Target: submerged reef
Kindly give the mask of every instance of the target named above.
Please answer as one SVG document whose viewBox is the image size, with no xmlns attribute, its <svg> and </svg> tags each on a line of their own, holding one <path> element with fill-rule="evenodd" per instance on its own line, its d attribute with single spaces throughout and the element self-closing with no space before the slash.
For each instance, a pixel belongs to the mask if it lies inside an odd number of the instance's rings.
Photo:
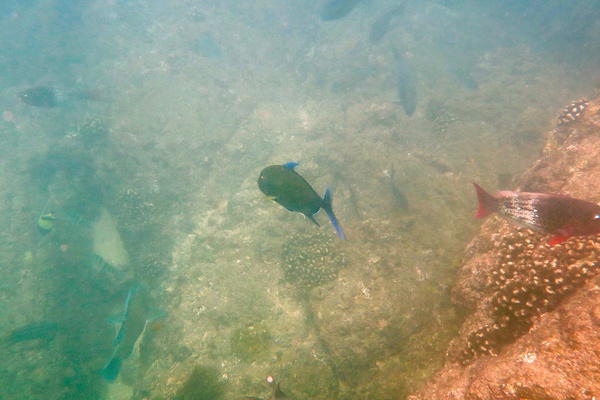
<svg viewBox="0 0 600 400">
<path fill-rule="evenodd" d="M 319 232 L 315 234 L 294 234 L 283 247 L 283 259 L 282 266 L 286 281 L 300 289 L 305 291 L 332 281 L 336 279 L 340 270 L 348 263 L 344 254 L 336 250 L 334 243 L 331 237 L 324 233 Z"/>
<path fill-rule="evenodd" d="M 563 109 L 560 114 L 557 118 L 557 124 L 567 124 L 575 121 L 580 118 L 582 113 L 589 104 L 586 98 L 582 98 L 572 102 Z"/>
<path fill-rule="evenodd" d="M 153 217 L 154 205 L 137 191 L 133 189 L 126 189 L 119 194 L 117 201 L 119 219 L 123 227 L 132 232 L 138 232 L 147 230 L 149 225 L 154 224 Z"/>
<path fill-rule="evenodd" d="M 263 324 L 257 323 L 259 324 L 253 324 L 239 328 L 233 331 L 230 340 L 231 349 L 233 354 L 243 361 L 247 362 L 251 362 L 268 354 L 272 339 L 270 331 Z"/>
<path fill-rule="evenodd" d="M 458 307 L 471 310 L 459 332 L 448 348 L 446 365 L 423 389 L 407 398 L 411 400 L 438 399 L 593 399 L 600 393 L 600 372 L 597 365 L 597 356 L 600 351 L 600 236 L 573 237 L 560 245 L 548 246 L 549 236 L 514 227 L 501 220 L 490 218 L 483 225 L 480 232 L 467 248 L 456 285 L 452 291 L 452 300 Z M 554 128 L 548 132 L 543 154 L 518 180 L 515 190 L 543 193 L 558 193 L 593 202 L 600 201 L 600 102 L 580 100 L 564 108 Z"/>
<path fill-rule="evenodd" d="M 562 244 L 551 247 L 546 244 L 546 238 L 525 229 L 521 229 L 511 232 L 495 242 L 494 246 L 500 255 L 500 261 L 488 277 L 488 287 L 494 292 L 491 298 L 492 314 L 492 322 L 468 334 L 465 348 L 460 353 L 459 359 L 464 364 L 481 355 L 496 355 L 502 346 L 512 342 L 529 330 L 537 318 L 543 313 L 553 310 L 568 295 L 572 293 L 597 274 L 599 270 L 600 243 L 596 239 L 582 238 L 573 238 Z"/>
<path fill-rule="evenodd" d="M 81 141 L 86 148 L 93 147 L 97 142 L 101 144 L 107 140 L 110 132 L 110 128 L 100 120 L 96 119 L 90 119 L 79 125 L 65 136 L 62 141 L 64 143 L 68 141 Z"/>
<path fill-rule="evenodd" d="M 220 379 L 220 371 L 216 368 L 200 365 L 196 365 L 192 371 L 183 386 L 179 388 L 174 398 L 176 400 L 217 400 L 222 397 L 224 391 L 223 384 Z"/>
</svg>

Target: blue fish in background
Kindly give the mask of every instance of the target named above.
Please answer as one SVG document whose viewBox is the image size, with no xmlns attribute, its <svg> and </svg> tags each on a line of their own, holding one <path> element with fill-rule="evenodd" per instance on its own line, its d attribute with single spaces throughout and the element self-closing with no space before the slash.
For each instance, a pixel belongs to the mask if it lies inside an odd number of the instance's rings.
<svg viewBox="0 0 600 400">
<path fill-rule="evenodd" d="M 324 6 L 321 11 L 320 16 L 323 21 L 329 21 L 338 19 L 342 18 L 350 13 L 358 4 L 362 0 L 329 0 Z"/>
<path fill-rule="evenodd" d="M 448 70 L 455 80 L 460 84 L 467 89 L 475 91 L 479 89 L 479 84 L 472 75 L 469 69 L 465 67 L 460 67 L 456 66 L 454 67 L 450 67 Z"/>
<path fill-rule="evenodd" d="M 319 196 L 305 179 L 297 173 L 294 169 L 298 164 L 293 162 L 282 165 L 275 165 L 269 166 L 263 169 L 259 177 L 258 182 L 259 189 L 267 196 L 290 211 L 300 212 L 317 225 L 319 225 L 317 221 L 313 217 L 321 208 L 325 210 L 339 236 L 345 240 L 345 235 L 332 209 L 332 197 L 330 188 L 328 186 L 323 199 Z"/>
<path fill-rule="evenodd" d="M 100 99 L 96 92 L 87 90 L 72 90 L 50 86 L 36 86 L 20 92 L 16 94 L 24 103 L 35 107 L 46 108 L 50 108 L 61 107 L 79 100 L 99 101 Z"/>
<path fill-rule="evenodd" d="M 376 19 L 371 28 L 369 35 L 369 39 L 370 43 L 374 44 L 379 43 L 388 31 L 392 20 L 394 17 L 403 15 L 405 10 L 405 2 L 402 2 L 401 4 L 391 9 L 385 11 Z"/>
<path fill-rule="evenodd" d="M 61 329 L 61 327 L 58 323 L 49 321 L 38 321 L 20 327 L 0 336 L 0 347 L 9 345 L 13 345 L 17 343 L 42 339 L 42 340 L 49 341 L 53 339 Z"/>
<path fill-rule="evenodd" d="M 412 116 L 416 110 L 417 102 L 417 94 L 416 81 L 410 67 L 404 58 L 396 48 L 391 48 L 396 62 L 396 80 L 399 103 L 404 110 L 407 116 Z"/>
<path fill-rule="evenodd" d="M 149 321 L 164 317 L 166 313 L 158 310 L 154 310 L 150 307 L 151 299 L 150 295 L 146 288 L 142 284 L 136 283 L 129 291 L 125 303 L 124 312 L 117 317 L 108 321 L 122 324 L 113 342 L 115 349 L 111 359 L 102 371 L 103 377 L 110 383 L 114 383 L 120 372 L 123 360 L 127 359 L 131 354 L 137 341 L 144 331 L 147 323 Z"/>
</svg>

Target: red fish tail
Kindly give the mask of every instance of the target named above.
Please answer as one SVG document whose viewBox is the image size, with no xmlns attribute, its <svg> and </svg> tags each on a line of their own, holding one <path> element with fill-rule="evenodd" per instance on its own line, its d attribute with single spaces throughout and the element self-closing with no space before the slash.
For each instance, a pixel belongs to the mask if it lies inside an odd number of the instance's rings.
<svg viewBox="0 0 600 400">
<path fill-rule="evenodd" d="M 475 218 L 483 218 L 496 211 L 496 206 L 497 200 L 477 184 L 473 182 L 477 194 L 478 202 L 478 208 Z"/>
</svg>

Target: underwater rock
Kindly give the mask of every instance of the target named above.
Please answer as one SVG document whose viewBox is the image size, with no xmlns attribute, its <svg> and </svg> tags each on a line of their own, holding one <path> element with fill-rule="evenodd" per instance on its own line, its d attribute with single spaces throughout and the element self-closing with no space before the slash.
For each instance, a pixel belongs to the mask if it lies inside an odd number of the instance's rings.
<svg viewBox="0 0 600 400">
<path fill-rule="evenodd" d="M 432 123 L 432 133 L 439 136 L 446 134 L 450 126 L 458 120 L 457 116 L 451 112 L 447 111 L 436 116 Z"/>
<path fill-rule="evenodd" d="M 173 398 L 177 400 L 217 400 L 222 398 L 224 391 L 224 385 L 220 378 L 221 374 L 219 370 L 212 367 L 201 365 L 196 365 L 183 385 L 178 390 Z"/>
<path fill-rule="evenodd" d="M 488 287 L 494 291 L 490 299 L 492 322 L 469 333 L 462 349 L 457 356 L 458 361 L 466 364 L 479 355 L 497 355 L 503 345 L 511 343 L 529 330 L 534 323 L 543 313 L 553 310 L 567 296 L 582 286 L 591 278 L 597 275 L 600 270 L 598 258 L 600 254 L 600 243 L 597 239 L 579 238 L 567 241 L 562 245 L 551 247 L 547 246 L 543 237 L 528 230 L 512 230 L 500 239 L 494 246 L 500 257 L 488 278 Z"/>
<path fill-rule="evenodd" d="M 137 191 L 133 189 L 128 189 L 122 192 L 121 192 L 117 200 L 118 214 L 119 220 L 122 227 L 129 232 L 135 233 L 144 232 L 149 230 L 149 226 L 155 223 L 153 216 L 154 204 L 148 201 Z"/>
<path fill-rule="evenodd" d="M 264 324 L 258 323 L 239 328 L 233 331 L 230 340 L 231 350 L 239 359 L 245 362 L 253 362 L 266 356 L 269 352 L 272 340 L 271 334 Z"/>
<path fill-rule="evenodd" d="M 110 128 L 103 121 L 96 119 L 89 119 L 67 133 L 59 142 L 59 146 L 72 151 L 88 151 L 96 145 L 106 145 L 110 132 Z"/>
<path fill-rule="evenodd" d="M 452 291 L 455 304 L 474 310 L 461 327 L 461 334 L 449 345 L 447 364 L 422 391 L 413 395 L 408 399 L 529 398 L 552 399 L 589 399 L 600 393 L 600 374 L 595 361 L 600 350 L 600 293 L 597 288 L 600 284 L 599 267 L 600 237 L 596 235 L 569 239 L 561 245 L 550 247 L 543 242 L 543 237 L 531 231 L 518 228 L 493 218 L 485 223 L 480 233 L 467 248 L 458 283 Z M 518 183 L 518 190 L 566 194 L 598 203 L 600 197 L 600 103 L 595 101 L 586 106 L 585 111 L 568 123 L 560 122 L 549 134 L 543 157 L 532 165 Z"/>
</svg>

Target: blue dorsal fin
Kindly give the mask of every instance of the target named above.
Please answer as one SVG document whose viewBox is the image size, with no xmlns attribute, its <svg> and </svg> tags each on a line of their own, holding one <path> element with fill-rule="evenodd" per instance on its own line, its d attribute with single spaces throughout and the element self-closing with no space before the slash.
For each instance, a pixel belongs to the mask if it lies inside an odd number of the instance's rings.
<svg viewBox="0 0 600 400">
<path fill-rule="evenodd" d="M 289 169 L 294 170 L 295 167 L 299 165 L 299 163 L 295 162 L 289 162 L 285 164 L 283 164 L 284 167 Z"/>
</svg>

